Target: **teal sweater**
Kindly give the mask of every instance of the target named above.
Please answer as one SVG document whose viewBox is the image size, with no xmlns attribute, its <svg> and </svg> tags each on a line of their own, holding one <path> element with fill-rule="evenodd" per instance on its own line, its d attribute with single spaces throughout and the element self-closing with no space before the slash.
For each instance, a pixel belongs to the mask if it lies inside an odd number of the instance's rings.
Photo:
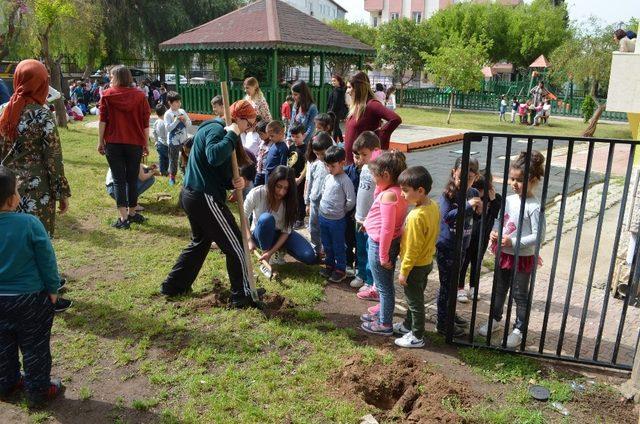
<svg viewBox="0 0 640 424">
<path fill-rule="evenodd" d="M 60 283 L 54 250 L 48 235 L 43 225 L 37 217 L 28 214 L 11 212 L 0 212 L 0 274 L 0 294 L 26 294 L 44 291 L 50 294 L 56 294 Z"/>
<path fill-rule="evenodd" d="M 183 185 L 193 190 L 211 195 L 220 203 L 224 203 L 226 199 L 226 190 L 232 188 L 232 177 L 231 156 L 234 152 L 234 148 L 239 143 L 239 137 L 234 133 L 224 131 L 224 121 L 217 119 L 203 122 L 195 135 L 184 178 Z"/>
</svg>

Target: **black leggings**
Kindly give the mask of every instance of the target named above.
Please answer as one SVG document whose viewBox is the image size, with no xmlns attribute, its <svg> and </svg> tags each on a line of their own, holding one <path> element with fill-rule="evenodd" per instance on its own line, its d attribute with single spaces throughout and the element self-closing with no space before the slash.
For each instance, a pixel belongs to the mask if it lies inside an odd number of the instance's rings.
<svg viewBox="0 0 640 424">
<path fill-rule="evenodd" d="M 117 207 L 128 207 L 132 208 L 138 205 L 138 197 L 137 184 L 141 160 L 143 150 L 141 146 L 128 144 L 107 143 L 105 150 L 106 157 L 112 174 Z"/>
</svg>

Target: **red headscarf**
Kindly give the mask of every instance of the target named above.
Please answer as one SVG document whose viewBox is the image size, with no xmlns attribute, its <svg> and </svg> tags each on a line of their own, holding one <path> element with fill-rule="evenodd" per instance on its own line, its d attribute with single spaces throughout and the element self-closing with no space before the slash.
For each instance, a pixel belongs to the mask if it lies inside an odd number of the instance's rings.
<svg viewBox="0 0 640 424">
<path fill-rule="evenodd" d="M 257 112 L 250 102 L 246 100 L 239 100 L 230 105 L 230 110 L 231 116 L 234 121 L 238 119 L 245 119 L 245 120 L 257 117 Z"/>
<path fill-rule="evenodd" d="M 17 66 L 15 70 L 13 84 L 14 92 L 9 101 L 0 119 L 0 135 L 10 140 L 14 140 L 17 136 L 17 127 L 24 107 L 31 104 L 45 105 L 49 90 L 49 75 L 45 66 L 37 60 L 30 59 L 21 61 Z"/>
</svg>

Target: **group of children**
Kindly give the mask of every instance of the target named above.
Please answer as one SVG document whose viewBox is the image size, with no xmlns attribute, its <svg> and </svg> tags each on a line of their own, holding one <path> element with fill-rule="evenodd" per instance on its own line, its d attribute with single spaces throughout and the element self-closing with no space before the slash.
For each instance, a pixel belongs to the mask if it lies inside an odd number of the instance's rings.
<svg viewBox="0 0 640 424">
<path fill-rule="evenodd" d="M 519 123 L 523 125 L 536 126 L 548 122 L 551 112 L 552 105 L 550 100 L 545 98 L 542 102 L 534 104 L 532 100 L 528 100 L 525 102 L 521 102 L 517 97 L 513 97 L 511 107 L 511 123 L 515 123 L 517 115 L 519 118 Z M 499 121 L 502 122 L 502 121 L 507 122 L 506 113 L 508 105 L 505 95 L 501 96 L 499 111 Z"/>
</svg>

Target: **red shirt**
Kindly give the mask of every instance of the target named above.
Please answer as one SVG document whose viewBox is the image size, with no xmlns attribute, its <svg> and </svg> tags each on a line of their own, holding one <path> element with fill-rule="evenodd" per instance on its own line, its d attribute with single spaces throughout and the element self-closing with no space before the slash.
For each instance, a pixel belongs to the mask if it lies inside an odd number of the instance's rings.
<svg viewBox="0 0 640 424">
<path fill-rule="evenodd" d="M 352 146 L 357 137 L 364 131 L 373 131 L 379 137 L 382 149 L 386 151 L 389 147 L 390 137 L 393 132 L 402 122 L 400 116 L 393 111 L 387 108 L 377 100 L 372 99 L 368 101 L 364 112 L 357 121 L 353 115 L 348 117 L 345 123 L 345 133 L 344 138 L 347 164 L 353 164 L 353 159 Z M 382 120 L 387 122 L 381 126 Z"/>
<path fill-rule="evenodd" d="M 128 144 L 146 146 L 148 141 L 144 130 L 149 127 L 150 109 L 147 99 L 144 93 L 136 88 L 130 87 L 113 87 L 104 91 L 99 103 L 100 121 L 106 123 L 104 138 L 105 143 Z"/>
<path fill-rule="evenodd" d="M 284 102 L 281 106 L 281 117 L 283 117 L 287 119 L 288 120 L 290 120 L 291 116 L 291 106 L 288 102 Z"/>
</svg>

